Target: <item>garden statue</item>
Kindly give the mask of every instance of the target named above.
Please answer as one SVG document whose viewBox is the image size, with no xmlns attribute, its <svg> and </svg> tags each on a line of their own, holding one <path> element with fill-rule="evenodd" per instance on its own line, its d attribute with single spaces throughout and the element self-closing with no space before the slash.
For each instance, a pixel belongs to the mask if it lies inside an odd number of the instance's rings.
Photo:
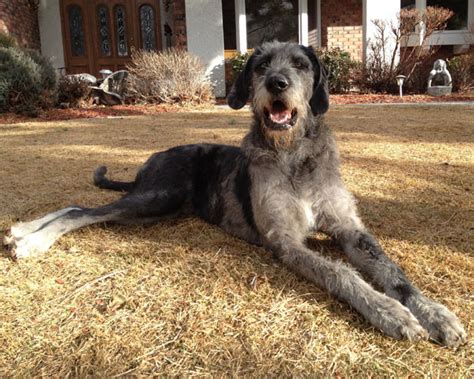
<svg viewBox="0 0 474 379">
<path fill-rule="evenodd" d="M 442 96 L 450 94 L 452 90 L 452 79 L 450 74 L 446 67 L 446 63 L 443 59 L 439 59 L 434 62 L 433 68 L 430 72 L 428 80 L 428 86 L 427 91 L 429 95 L 436 96 Z M 432 86 L 432 80 L 441 80 L 444 85 L 438 85 Z"/>
</svg>

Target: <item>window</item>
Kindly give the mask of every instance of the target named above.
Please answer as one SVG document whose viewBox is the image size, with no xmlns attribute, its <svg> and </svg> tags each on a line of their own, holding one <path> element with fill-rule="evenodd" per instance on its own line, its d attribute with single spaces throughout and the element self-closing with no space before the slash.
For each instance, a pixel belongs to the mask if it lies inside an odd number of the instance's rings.
<svg viewBox="0 0 474 379">
<path fill-rule="evenodd" d="M 401 0 L 401 9 L 405 9 L 404 8 L 408 9 L 412 9 L 416 8 L 416 0 Z"/>
<path fill-rule="evenodd" d="M 236 35 L 235 12 L 235 2 L 232 0 L 231 1 L 227 0 L 222 0 L 223 19 L 224 43 L 224 50 L 237 50 L 236 41 Z"/>
<path fill-rule="evenodd" d="M 144 5 L 140 7 L 140 26 L 142 45 L 143 50 L 156 50 L 156 44 L 155 21 L 155 13 L 153 7 L 149 5 Z"/>
<path fill-rule="evenodd" d="M 111 56 L 110 30 L 109 27 L 109 12 L 107 6 L 103 5 L 100 5 L 97 10 L 98 14 L 99 41 L 100 45 L 100 54 L 103 56 Z"/>
<path fill-rule="evenodd" d="M 467 29 L 468 17 L 468 0 L 427 0 L 427 6 L 437 7 L 441 7 L 446 8 L 451 10 L 455 13 L 448 21 L 447 30 L 463 30 Z"/>
<path fill-rule="evenodd" d="M 318 46 L 318 40 L 320 37 L 318 36 L 317 13 L 317 0 L 308 0 L 308 44 L 316 49 Z"/>
<path fill-rule="evenodd" d="M 128 48 L 126 32 L 126 25 L 125 10 L 123 6 L 119 5 L 115 7 L 115 20 L 116 26 L 117 46 L 118 56 L 128 56 Z"/>
<path fill-rule="evenodd" d="M 69 18 L 69 27 L 71 43 L 71 48 L 72 56 L 85 56 L 85 48 L 84 27 L 82 11 L 81 7 L 77 5 L 74 5 L 69 8 L 68 14 Z"/>
<path fill-rule="evenodd" d="M 263 1 L 245 0 L 247 27 L 247 42 L 248 48 L 254 48 L 264 42 L 273 40 L 298 42 L 298 0 L 265 0 Z"/>
</svg>

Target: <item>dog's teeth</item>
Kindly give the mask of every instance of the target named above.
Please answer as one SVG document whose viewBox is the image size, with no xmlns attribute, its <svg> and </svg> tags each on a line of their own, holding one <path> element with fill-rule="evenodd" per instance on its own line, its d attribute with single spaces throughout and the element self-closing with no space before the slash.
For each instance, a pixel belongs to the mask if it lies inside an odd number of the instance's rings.
<svg viewBox="0 0 474 379">
<path fill-rule="evenodd" d="M 284 111 L 282 112 L 273 112 L 270 114 L 270 118 L 272 122 L 281 124 L 289 122 L 289 121 L 291 118 L 291 113 L 288 111 Z"/>
</svg>

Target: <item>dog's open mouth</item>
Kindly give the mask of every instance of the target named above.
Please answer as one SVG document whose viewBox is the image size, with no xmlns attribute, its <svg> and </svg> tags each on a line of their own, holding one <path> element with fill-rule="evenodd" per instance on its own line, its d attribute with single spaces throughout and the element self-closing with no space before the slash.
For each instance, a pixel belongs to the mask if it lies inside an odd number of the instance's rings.
<svg viewBox="0 0 474 379">
<path fill-rule="evenodd" d="M 295 125 L 297 117 L 297 113 L 296 109 L 290 110 L 283 101 L 279 100 L 275 100 L 271 105 L 270 109 L 264 107 L 264 117 L 265 125 L 269 128 L 276 130 L 286 130 L 290 129 Z"/>
</svg>

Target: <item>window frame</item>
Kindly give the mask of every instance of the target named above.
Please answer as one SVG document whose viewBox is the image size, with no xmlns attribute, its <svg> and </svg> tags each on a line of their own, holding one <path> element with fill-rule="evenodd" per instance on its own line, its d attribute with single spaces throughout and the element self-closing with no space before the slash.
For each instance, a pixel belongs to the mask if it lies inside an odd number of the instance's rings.
<svg viewBox="0 0 474 379">
<path fill-rule="evenodd" d="M 430 36 L 427 42 L 428 46 L 437 45 L 467 45 L 474 44 L 474 33 L 469 30 L 470 26 L 474 24 L 474 0 L 468 0 L 468 16 L 467 21 L 468 29 L 436 31 Z M 423 32 L 423 27 L 421 27 L 419 31 L 414 33 L 409 37 L 404 46 L 407 47 L 419 46 L 421 43 L 421 36 Z M 427 0 L 416 0 L 416 9 L 425 10 L 427 6 Z"/>
</svg>

